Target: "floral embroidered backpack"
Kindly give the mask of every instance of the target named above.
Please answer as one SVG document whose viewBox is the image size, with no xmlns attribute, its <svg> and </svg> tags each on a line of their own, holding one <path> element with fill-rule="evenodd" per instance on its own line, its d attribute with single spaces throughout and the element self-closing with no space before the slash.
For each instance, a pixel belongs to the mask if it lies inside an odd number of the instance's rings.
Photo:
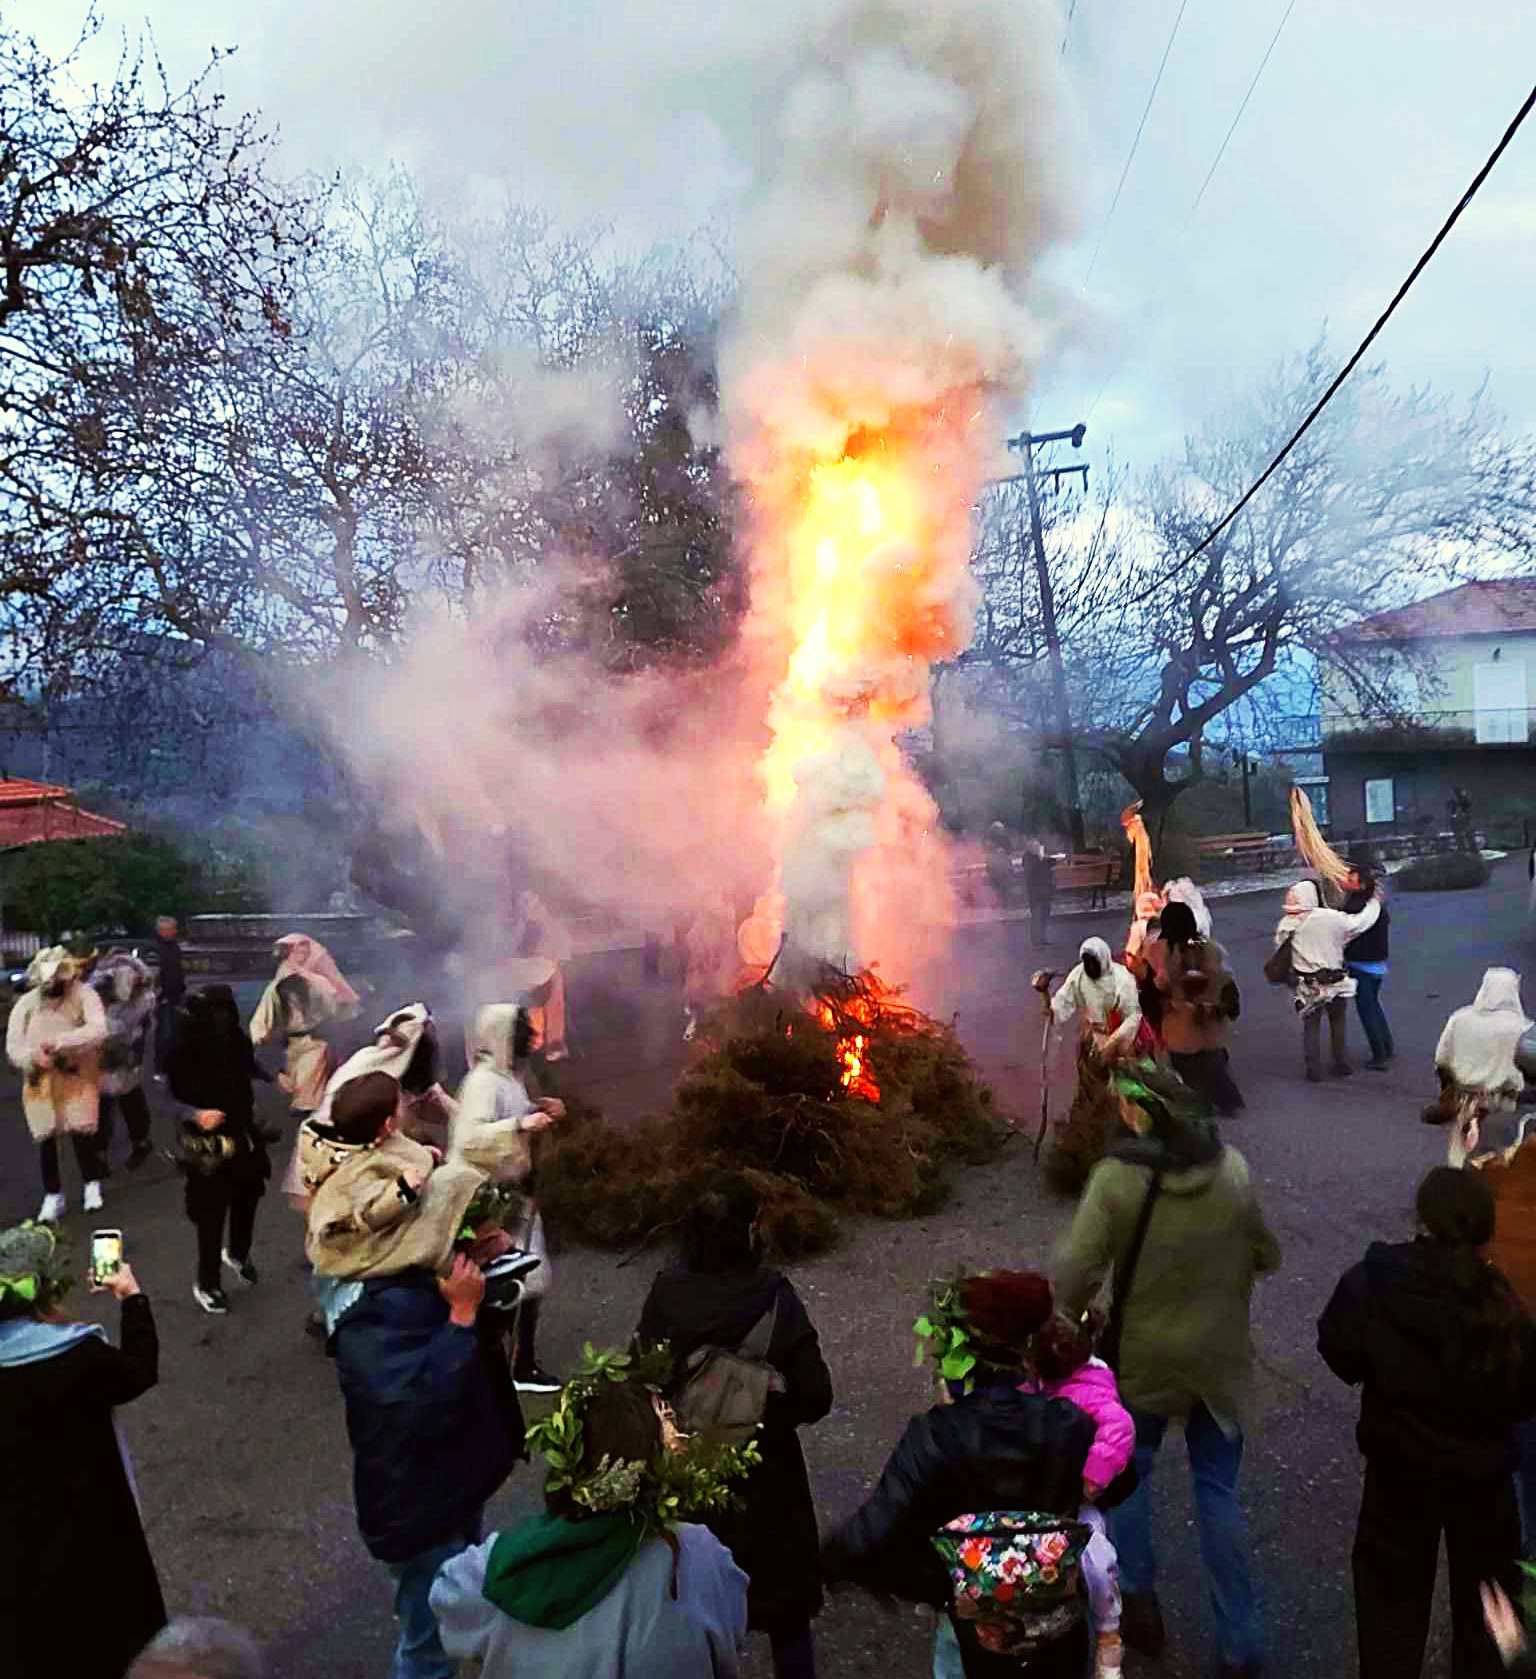
<svg viewBox="0 0 1536 1679">
<path fill-rule="evenodd" d="M 948 1522 L 932 1540 L 950 1575 L 952 1612 L 962 1648 L 973 1642 L 987 1653 L 1024 1659 L 1034 1655 L 1074 1629 L 1085 1613 L 1080 1581 L 1082 1556 L 1092 1536 L 1089 1527 L 1076 1520 L 1039 1512 L 995 1511 L 961 1515 Z"/>
</svg>

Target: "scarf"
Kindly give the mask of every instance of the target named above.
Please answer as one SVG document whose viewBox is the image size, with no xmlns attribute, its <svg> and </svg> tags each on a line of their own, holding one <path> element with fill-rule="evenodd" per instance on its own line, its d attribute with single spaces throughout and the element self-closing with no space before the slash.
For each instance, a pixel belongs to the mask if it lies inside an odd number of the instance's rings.
<svg viewBox="0 0 1536 1679">
<path fill-rule="evenodd" d="M 100 1325 L 79 1323 L 51 1323 L 27 1316 L 0 1322 L 0 1368 L 15 1367 L 39 1362 L 62 1353 L 78 1343 L 93 1336 L 106 1340 L 106 1333 Z"/>
<path fill-rule="evenodd" d="M 630 1512 L 622 1511 L 574 1520 L 542 1513 L 498 1535 L 490 1551 L 481 1595 L 499 1610 L 523 1624 L 556 1630 L 565 1630 L 604 1599 L 630 1567 L 646 1535 L 645 1525 Z"/>
</svg>

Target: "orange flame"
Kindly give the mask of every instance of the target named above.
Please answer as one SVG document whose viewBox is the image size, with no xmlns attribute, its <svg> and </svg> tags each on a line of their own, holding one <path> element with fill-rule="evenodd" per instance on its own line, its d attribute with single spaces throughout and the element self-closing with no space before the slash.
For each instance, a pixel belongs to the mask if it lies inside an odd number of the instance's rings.
<svg viewBox="0 0 1536 1679">
<path fill-rule="evenodd" d="M 880 1099 L 880 1087 L 866 1068 L 867 1038 L 864 1033 L 854 1033 L 839 1038 L 837 1046 L 838 1055 L 842 1066 L 841 1083 L 851 1094 L 871 1103 L 878 1103 Z M 836 1030 L 838 1020 L 833 1010 L 824 1002 L 816 1005 L 817 1018 L 830 1030 Z"/>
<path fill-rule="evenodd" d="M 784 893 L 793 939 L 814 957 L 841 963 L 889 962 L 918 924 L 944 925 L 950 909 L 937 810 L 904 759 L 896 737 L 929 721 L 929 669 L 967 643 L 974 586 L 969 570 L 971 505 L 982 474 L 972 420 L 945 409 L 905 411 L 877 431 L 847 432 L 825 452 L 768 444 L 748 467 L 755 495 L 753 632 L 774 658 L 774 686 L 767 719 L 773 736 L 759 763 L 778 891 Z"/>
</svg>

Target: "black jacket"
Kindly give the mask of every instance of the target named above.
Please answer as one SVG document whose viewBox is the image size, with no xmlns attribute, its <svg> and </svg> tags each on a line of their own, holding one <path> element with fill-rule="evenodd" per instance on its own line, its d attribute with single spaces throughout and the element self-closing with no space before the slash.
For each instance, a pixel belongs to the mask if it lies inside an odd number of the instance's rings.
<svg viewBox="0 0 1536 1679">
<path fill-rule="evenodd" d="M 1373 925 L 1347 943 L 1344 952 L 1346 962 L 1364 963 L 1387 962 L 1389 958 L 1390 936 L 1390 910 L 1384 901 L 1379 916 Z M 1351 893 L 1345 900 L 1344 908 L 1346 913 L 1357 914 L 1371 898 L 1368 892 Z"/>
<path fill-rule="evenodd" d="M 1029 1510 L 1074 1516 L 1082 1503 L 1083 1468 L 1096 1431 L 1091 1419 L 1068 1400 L 1025 1393 L 1006 1387 L 984 1389 L 911 1419 L 867 1502 L 830 1538 L 823 1552 L 823 1572 L 828 1581 L 849 1580 L 878 1592 L 936 1605 L 948 1604 L 951 1586 L 931 1537 L 957 1515 L 995 1510 Z"/>
<path fill-rule="evenodd" d="M 156 943 L 159 959 L 157 978 L 157 989 L 160 1006 L 174 1007 L 180 1003 L 185 993 L 185 983 L 183 953 L 178 940 L 156 937 Z"/>
<path fill-rule="evenodd" d="M 1318 1350 L 1330 1369 L 1345 1382 L 1363 1387 L 1357 1442 L 1364 1455 L 1399 1462 L 1416 1473 L 1469 1479 L 1510 1472 L 1517 1461 L 1512 1425 L 1536 1414 L 1536 1327 L 1526 1318 L 1520 1376 L 1506 1385 L 1473 1376 L 1465 1368 L 1462 1303 L 1451 1274 L 1451 1251 L 1426 1237 L 1399 1244 L 1373 1243 L 1362 1261 L 1343 1276 L 1318 1323 Z"/>
<path fill-rule="evenodd" d="M 4 1471 L 0 1475 L 0 1673 L 8 1677 L 68 1675 L 70 1679 L 120 1679 L 127 1665 L 166 1622 L 161 1590 L 114 1428 L 114 1408 L 138 1398 L 158 1381 L 158 1341 L 149 1301 L 140 1294 L 122 1302 L 120 1348 L 93 1336 L 34 1363 L 0 1368 L 0 1440 L 4 1441 Z"/>
<path fill-rule="evenodd" d="M 360 1533 L 369 1552 L 385 1563 L 399 1563 L 458 1534 L 506 1479 L 523 1454 L 523 1422 L 505 1358 L 475 1330 L 452 1325 L 435 1276 L 423 1269 L 367 1280 L 361 1299 L 341 1317 L 332 1339 L 354 1461 L 354 1497 Z"/>
<path fill-rule="evenodd" d="M 1024 861 L 1025 895 L 1030 903 L 1048 904 L 1054 896 L 1054 863 L 1049 856 L 1038 857 L 1027 855 Z"/>
<path fill-rule="evenodd" d="M 815 1330 L 792 1283 L 774 1268 L 748 1266 L 722 1272 L 696 1271 L 680 1263 L 658 1274 L 644 1305 L 636 1335 L 639 1342 L 669 1342 L 679 1368 L 691 1352 L 704 1345 L 734 1348 L 743 1342 L 759 1319 L 777 1303 L 778 1315 L 766 1357 L 785 1379 L 785 1393 L 769 1395 L 759 1442 L 763 1463 L 744 1483 L 741 1508 L 708 1522 L 749 1577 L 749 1626 L 762 1630 L 801 1624 L 822 1606 L 817 1557 L 819 1538 L 812 1494 L 796 1428 L 820 1421 L 832 1407 L 832 1385 Z"/>
</svg>

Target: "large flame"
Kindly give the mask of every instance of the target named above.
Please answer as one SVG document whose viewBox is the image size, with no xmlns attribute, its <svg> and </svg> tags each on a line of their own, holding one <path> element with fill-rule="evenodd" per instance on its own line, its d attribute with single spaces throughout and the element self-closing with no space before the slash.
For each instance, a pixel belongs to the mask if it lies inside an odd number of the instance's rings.
<svg viewBox="0 0 1536 1679">
<path fill-rule="evenodd" d="M 779 676 L 767 714 L 772 737 L 759 765 L 777 878 L 774 884 L 792 946 L 802 956 L 852 969 L 909 949 L 911 928 L 924 919 L 944 921 L 947 902 L 936 810 L 905 760 L 897 737 L 928 722 L 930 666 L 964 648 L 970 632 L 970 510 L 990 438 L 976 437 L 946 409 L 910 412 L 877 433 L 859 432 L 820 456 L 800 451 L 765 461 L 755 484 L 755 609 L 760 636 L 777 650 Z"/>
</svg>

